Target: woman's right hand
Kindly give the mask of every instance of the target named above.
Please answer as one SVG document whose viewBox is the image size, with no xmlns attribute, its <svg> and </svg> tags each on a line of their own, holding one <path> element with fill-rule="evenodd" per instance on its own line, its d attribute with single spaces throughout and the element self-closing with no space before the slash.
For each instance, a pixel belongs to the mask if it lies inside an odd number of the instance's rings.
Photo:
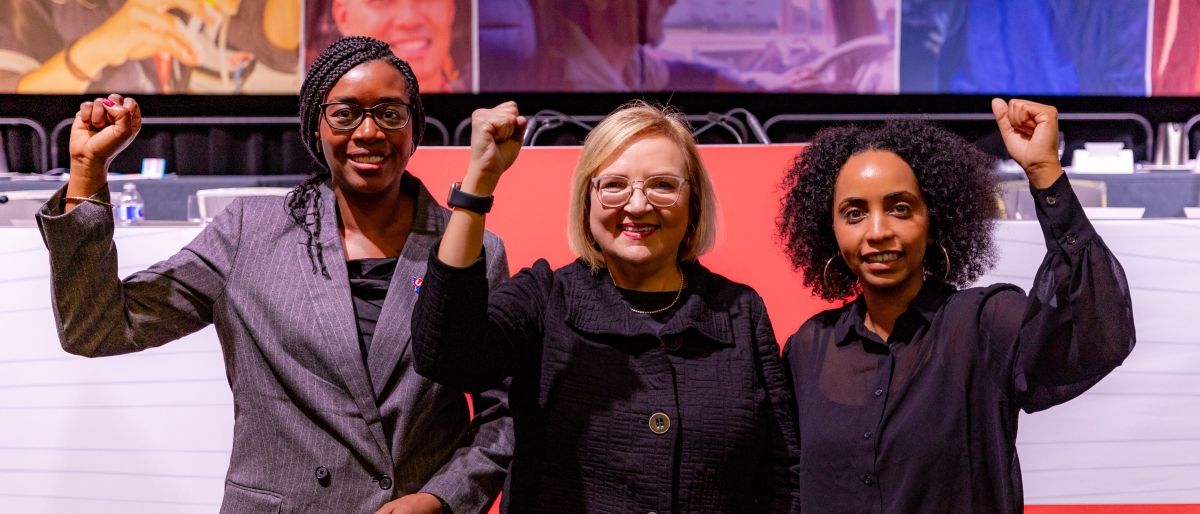
<svg viewBox="0 0 1200 514">
<path fill-rule="evenodd" d="M 477 109 L 472 115 L 472 126 L 470 164 L 459 189 L 463 192 L 478 196 L 491 196 L 501 176 L 514 162 L 520 150 L 527 119 L 519 115 L 516 102 L 508 101 L 490 109 Z M 484 237 L 484 215 L 463 209 L 454 209 L 447 224 L 438 252 L 438 260 L 453 267 L 465 267 L 477 259 L 482 252 Z"/>
<path fill-rule="evenodd" d="M 72 179 L 79 178 L 104 181 L 108 165 L 117 154 L 129 145 L 140 130 L 142 122 L 140 107 L 134 99 L 111 93 L 107 98 L 102 98 L 82 103 L 71 128 L 69 148 L 70 153 Z"/>
<path fill-rule="evenodd" d="M 462 191 L 481 196 L 491 195 L 500 177 L 514 162 L 520 150 L 527 121 L 525 117 L 520 116 L 515 102 L 508 101 L 489 109 L 478 109 L 472 114 L 471 159 L 467 174 L 463 181 Z"/>
</svg>

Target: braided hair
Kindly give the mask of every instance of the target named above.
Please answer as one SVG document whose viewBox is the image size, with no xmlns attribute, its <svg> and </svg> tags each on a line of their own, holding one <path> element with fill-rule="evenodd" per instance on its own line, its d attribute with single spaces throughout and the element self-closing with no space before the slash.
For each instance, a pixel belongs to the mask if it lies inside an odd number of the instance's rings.
<svg viewBox="0 0 1200 514">
<path fill-rule="evenodd" d="M 288 194 L 287 203 L 292 219 L 308 233 L 307 248 L 314 275 L 319 271 L 326 279 L 330 278 L 323 259 L 320 229 L 321 225 L 320 186 L 331 178 L 332 174 L 320 148 L 319 128 L 321 104 L 329 92 L 345 73 L 358 65 L 376 60 L 386 61 L 396 67 L 405 78 L 410 107 L 413 149 L 421 143 L 426 127 L 425 114 L 417 80 L 409 64 L 395 56 L 386 43 L 366 36 L 353 36 L 340 39 L 329 46 L 315 59 L 301 87 L 299 101 L 300 137 L 305 148 L 320 166 L 314 174 Z"/>
</svg>

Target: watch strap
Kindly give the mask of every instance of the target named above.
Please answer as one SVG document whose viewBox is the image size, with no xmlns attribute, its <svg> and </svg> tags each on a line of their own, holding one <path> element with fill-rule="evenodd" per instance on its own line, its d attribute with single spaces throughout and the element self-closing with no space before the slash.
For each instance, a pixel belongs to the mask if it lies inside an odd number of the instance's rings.
<svg viewBox="0 0 1200 514">
<path fill-rule="evenodd" d="M 468 193 L 461 190 L 461 182 L 456 182 L 452 184 L 446 203 L 449 207 L 460 208 L 481 214 L 485 214 L 489 212 L 493 205 L 494 199 L 494 195 L 484 196 L 479 196 Z"/>
</svg>

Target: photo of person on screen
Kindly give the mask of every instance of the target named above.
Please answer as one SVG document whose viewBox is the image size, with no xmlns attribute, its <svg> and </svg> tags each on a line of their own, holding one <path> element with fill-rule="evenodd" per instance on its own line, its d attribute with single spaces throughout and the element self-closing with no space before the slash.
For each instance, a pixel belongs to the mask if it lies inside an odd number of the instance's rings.
<svg viewBox="0 0 1200 514">
<path fill-rule="evenodd" d="M 582 2 L 559 2 L 551 0 L 508 0 L 506 10 L 491 6 L 480 11 L 480 62 L 483 67 L 497 66 L 495 71 L 480 75 L 481 91 L 537 90 L 611 92 L 661 91 L 785 91 L 882 93 L 895 92 L 895 6 L 880 0 L 816 0 L 806 3 L 735 0 L 716 2 L 701 0 L 593 0 Z M 535 55 L 537 79 L 518 81 L 494 62 L 519 65 L 527 52 Z M 535 48 L 518 48 L 523 30 L 538 34 Z"/>
<path fill-rule="evenodd" d="M 471 87 L 471 45 L 470 38 L 471 0 L 314 0 L 307 3 L 306 34 L 307 62 L 331 41 L 344 36 L 368 36 L 387 42 L 396 55 L 411 65 L 422 86 L 422 93 L 469 92 Z"/>
<path fill-rule="evenodd" d="M 1021 2 L 1002 0 L 977 0 L 970 2 L 947 0 L 902 0 L 900 24 L 900 88 L 902 93 L 973 94 L 996 92 L 1026 95 L 1102 95 L 1141 96 L 1146 93 L 1146 75 L 1148 23 L 1148 1 L 1109 2 L 1092 0 L 1033 0 Z"/>
<path fill-rule="evenodd" d="M 284 93 L 298 88 L 299 0 L 13 0 L 0 3 L 0 92 L 64 94 L 115 90 L 144 93 Z"/>
<path fill-rule="evenodd" d="M 593 91 L 619 92 L 676 90 L 691 91 L 719 91 L 744 90 L 752 87 L 721 69 L 706 64 L 668 58 L 652 50 L 664 41 L 665 33 L 664 21 L 668 11 L 678 0 L 601 0 L 581 2 L 561 2 L 553 0 L 532 0 L 533 11 L 537 20 L 541 71 L 538 82 L 528 85 L 530 90 Z"/>
</svg>

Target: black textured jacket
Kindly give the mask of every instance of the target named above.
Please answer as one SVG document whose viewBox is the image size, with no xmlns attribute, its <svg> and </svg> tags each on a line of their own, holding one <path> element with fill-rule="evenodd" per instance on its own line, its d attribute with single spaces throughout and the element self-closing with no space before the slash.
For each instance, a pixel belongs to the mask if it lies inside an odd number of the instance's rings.
<svg viewBox="0 0 1200 514">
<path fill-rule="evenodd" d="M 543 259 L 489 293 L 482 259 L 464 270 L 445 266 L 433 253 L 413 318 L 413 348 L 417 371 L 433 380 L 475 391 L 491 387 L 511 376 L 510 398 L 516 442 L 513 465 L 503 499 L 505 512 L 693 512 L 697 513 L 784 512 L 798 510 L 798 455 L 791 393 L 763 301 L 751 288 L 725 279 L 696 264 L 685 265 L 688 286 L 681 305 L 656 334 L 647 327 L 643 315 L 631 311 L 605 271 L 593 273 L 578 261 L 553 272 Z"/>
</svg>

